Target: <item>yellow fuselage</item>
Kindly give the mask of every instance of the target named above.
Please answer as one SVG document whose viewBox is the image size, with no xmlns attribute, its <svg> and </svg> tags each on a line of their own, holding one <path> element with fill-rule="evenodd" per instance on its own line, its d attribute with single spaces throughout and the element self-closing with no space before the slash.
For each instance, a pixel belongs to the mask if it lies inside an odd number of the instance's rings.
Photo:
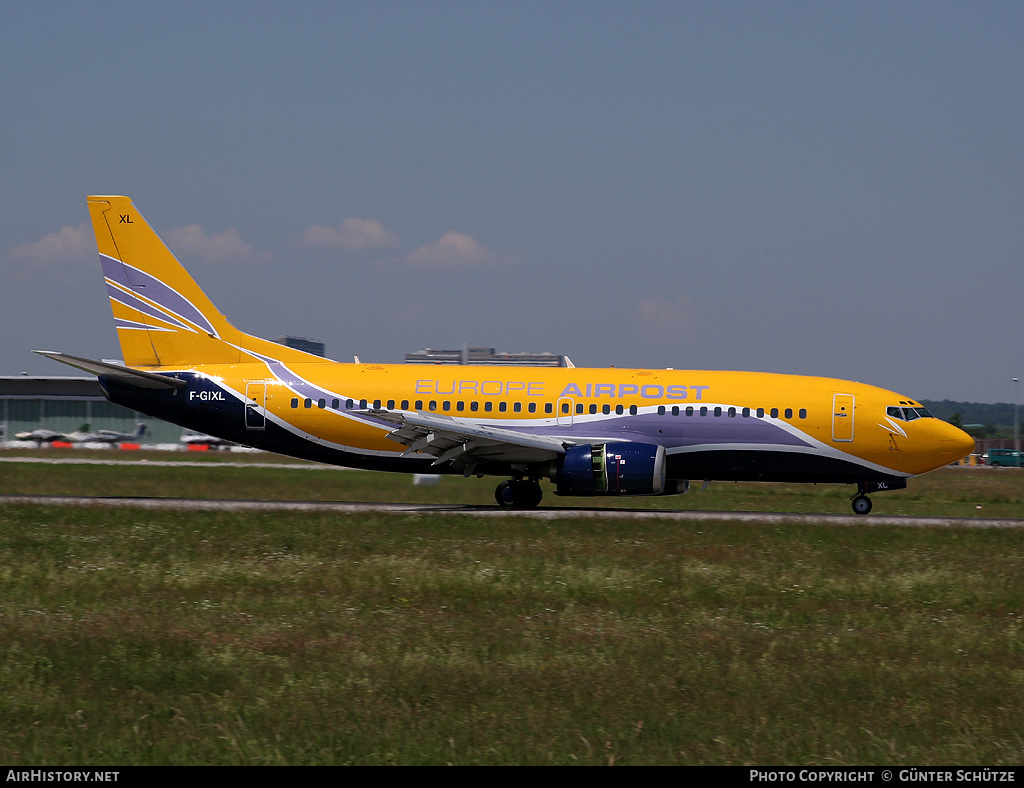
<svg viewBox="0 0 1024 788">
<path fill-rule="evenodd" d="M 379 458 L 402 456 L 402 448 L 386 438 L 394 425 L 375 419 L 374 411 L 432 413 L 465 422 L 553 436 L 575 443 L 625 439 L 665 445 L 672 466 L 699 466 L 701 456 L 725 452 L 755 452 L 761 460 L 745 477 L 774 478 L 771 455 L 800 457 L 810 479 L 820 475 L 809 468 L 819 461 L 835 468 L 847 466 L 841 477 L 915 476 L 953 462 L 971 451 L 974 442 L 957 428 L 934 418 L 896 419 L 887 416 L 887 407 L 921 407 L 900 394 L 868 385 L 829 378 L 733 371 L 351 364 L 322 361 L 198 365 L 188 370 L 189 379 L 200 382 L 173 395 L 212 432 L 236 410 L 235 423 L 228 423 L 230 436 L 252 445 L 275 444 L 267 429 L 288 434 L 296 447 L 306 443 L 324 449 Z"/>
</svg>

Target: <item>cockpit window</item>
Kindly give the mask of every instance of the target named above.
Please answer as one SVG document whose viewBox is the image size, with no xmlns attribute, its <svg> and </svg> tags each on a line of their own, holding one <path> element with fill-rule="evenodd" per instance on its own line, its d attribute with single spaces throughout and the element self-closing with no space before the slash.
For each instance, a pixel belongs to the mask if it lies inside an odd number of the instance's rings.
<svg viewBox="0 0 1024 788">
<path fill-rule="evenodd" d="M 932 414 L 925 408 L 921 407 L 902 407 L 890 406 L 886 408 L 887 416 L 904 421 L 911 421 L 920 418 L 932 418 Z"/>
</svg>

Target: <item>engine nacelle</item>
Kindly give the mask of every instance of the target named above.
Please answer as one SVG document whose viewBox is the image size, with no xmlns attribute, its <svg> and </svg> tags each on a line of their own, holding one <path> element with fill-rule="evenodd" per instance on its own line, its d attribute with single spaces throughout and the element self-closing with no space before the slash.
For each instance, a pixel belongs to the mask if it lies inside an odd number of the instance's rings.
<svg viewBox="0 0 1024 788">
<path fill-rule="evenodd" d="M 666 491 L 666 454 L 664 446 L 630 442 L 579 445 L 568 449 L 558 465 L 555 477 L 557 495 L 660 495 Z"/>
</svg>

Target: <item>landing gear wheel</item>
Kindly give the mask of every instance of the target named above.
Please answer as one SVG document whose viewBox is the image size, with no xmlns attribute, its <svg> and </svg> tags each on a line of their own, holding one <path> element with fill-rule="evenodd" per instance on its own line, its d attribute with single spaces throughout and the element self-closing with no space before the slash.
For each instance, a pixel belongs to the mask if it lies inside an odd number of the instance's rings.
<svg viewBox="0 0 1024 788">
<path fill-rule="evenodd" d="M 534 480 L 508 480 L 500 483 L 495 490 L 495 500 L 501 508 L 532 509 L 538 506 L 543 496 L 542 490 L 538 482 Z"/>
<path fill-rule="evenodd" d="M 866 515 L 872 510 L 872 501 L 866 495 L 858 494 L 852 500 L 852 507 L 854 512 L 859 515 Z"/>
<path fill-rule="evenodd" d="M 519 494 L 517 497 L 517 508 L 530 509 L 536 508 L 540 503 L 543 496 L 543 492 L 538 482 L 533 480 L 519 482 Z"/>
<path fill-rule="evenodd" d="M 514 497 L 511 481 L 503 481 L 496 487 L 494 495 L 498 505 L 503 508 L 511 508 L 514 504 Z"/>
</svg>

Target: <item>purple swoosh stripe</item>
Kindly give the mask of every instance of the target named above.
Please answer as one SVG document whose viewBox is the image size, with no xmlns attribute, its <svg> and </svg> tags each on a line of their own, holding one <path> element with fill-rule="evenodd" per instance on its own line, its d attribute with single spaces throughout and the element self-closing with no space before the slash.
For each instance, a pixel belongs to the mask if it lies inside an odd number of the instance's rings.
<svg viewBox="0 0 1024 788">
<path fill-rule="evenodd" d="M 115 318 L 115 328 L 119 329 L 123 328 L 126 329 L 154 331 L 172 331 L 172 329 L 152 326 L 141 323 L 120 318 Z"/>
<path fill-rule="evenodd" d="M 139 269 L 104 255 L 100 255 L 104 274 L 108 278 L 136 292 L 144 294 L 146 298 L 179 317 L 197 326 L 208 333 L 217 336 L 217 332 L 209 321 L 192 303 L 158 279 Z"/>
<path fill-rule="evenodd" d="M 321 388 L 301 378 L 289 369 L 282 362 L 254 351 L 242 348 L 245 352 L 261 360 L 266 363 L 276 378 L 301 397 L 316 400 L 321 398 L 328 399 L 336 398 L 343 400 L 349 398 L 334 392 Z M 350 413 L 346 412 L 347 416 L 388 429 L 394 429 L 394 424 L 363 414 Z"/>
<path fill-rule="evenodd" d="M 123 291 L 108 282 L 107 285 L 108 295 L 112 300 L 117 301 L 128 307 L 156 318 L 166 323 L 175 324 L 181 328 L 195 333 L 195 328 L 175 317 L 159 310 L 150 304 L 138 298 L 135 294 Z"/>
<path fill-rule="evenodd" d="M 768 445 L 811 446 L 808 442 L 770 421 L 751 417 L 672 416 L 668 415 L 642 414 L 635 416 L 622 416 L 564 426 L 546 426 L 534 427 L 512 426 L 508 428 L 541 435 L 577 436 L 590 438 L 597 437 L 622 440 L 633 440 L 648 443 L 659 443 L 669 448 L 734 443 Z"/>
<path fill-rule="evenodd" d="M 305 399 L 317 400 L 321 398 L 330 400 L 336 398 L 343 401 L 351 398 L 342 394 L 316 386 L 302 378 L 292 371 L 282 362 L 252 350 L 244 351 L 266 363 L 276 378 L 301 397 Z M 348 411 L 343 411 L 347 416 L 391 430 L 396 426 L 390 422 L 362 413 L 355 413 Z"/>
<path fill-rule="evenodd" d="M 251 350 L 246 350 L 246 352 L 258 358 L 268 365 L 275 376 L 302 397 L 316 400 L 322 398 L 328 399 L 335 398 L 344 399 L 348 398 L 334 392 L 321 388 L 301 378 L 289 369 L 282 362 Z"/>
</svg>

